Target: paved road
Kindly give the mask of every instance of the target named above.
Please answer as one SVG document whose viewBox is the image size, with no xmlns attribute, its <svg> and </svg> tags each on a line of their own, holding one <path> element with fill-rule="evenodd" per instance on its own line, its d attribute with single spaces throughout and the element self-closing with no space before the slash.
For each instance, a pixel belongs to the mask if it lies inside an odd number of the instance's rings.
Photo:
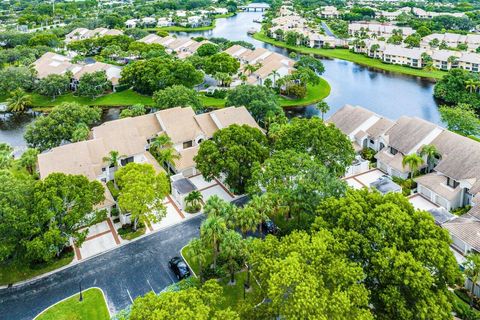
<svg viewBox="0 0 480 320">
<path fill-rule="evenodd" d="M 100 287 L 106 295 L 108 306 L 112 314 L 117 312 L 131 304 L 131 300 L 152 290 L 157 293 L 176 280 L 167 265 L 168 261 L 171 257 L 179 255 L 180 249 L 189 242 L 189 240 L 199 235 L 199 228 L 202 218 L 200 216 L 166 229 L 74 266 L 28 284 L 22 286 L 0 290 L 0 319 L 16 320 L 31 319 L 47 307 L 56 302 L 78 292 L 80 280 L 83 288 Z"/>
<path fill-rule="evenodd" d="M 322 21 L 321 24 L 321 25 L 325 32 L 328 36 L 336 37 L 334 33 L 331 30 L 326 23 Z"/>
</svg>

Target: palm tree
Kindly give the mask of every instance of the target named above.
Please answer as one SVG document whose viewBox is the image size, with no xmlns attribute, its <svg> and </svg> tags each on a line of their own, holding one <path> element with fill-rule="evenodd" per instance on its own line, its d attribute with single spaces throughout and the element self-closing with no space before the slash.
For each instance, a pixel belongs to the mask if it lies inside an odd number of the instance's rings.
<svg viewBox="0 0 480 320">
<path fill-rule="evenodd" d="M 211 247 L 212 251 L 213 261 L 213 266 L 216 270 L 216 264 L 219 251 L 219 245 L 223 237 L 227 230 L 225 219 L 223 217 L 213 216 L 209 216 L 202 224 L 200 230 L 200 238 L 207 244 Z"/>
<path fill-rule="evenodd" d="M 408 165 L 411 171 L 411 177 L 413 178 L 416 174 L 419 168 L 423 165 L 424 161 L 423 160 L 419 155 L 415 154 L 405 155 L 402 161 L 402 165 L 404 169 L 407 165 Z"/>
<path fill-rule="evenodd" d="M 330 109 L 330 107 L 326 102 L 322 101 L 316 105 L 316 107 L 321 113 L 322 119 L 324 122 L 324 116 Z"/>
<path fill-rule="evenodd" d="M 228 284 L 235 285 L 235 270 L 238 266 L 237 261 L 239 257 L 245 256 L 245 252 L 244 245 L 242 238 L 238 233 L 233 230 L 228 230 L 225 234 L 223 240 L 221 244 L 222 257 L 224 257 L 230 273 L 230 283 Z"/>
<path fill-rule="evenodd" d="M 276 80 L 277 78 L 275 77 L 280 77 L 280 74 L 276 71 L 278 70 L 273 70 L 271 73 L 271 74 L 273 78 L 273 86 L 275 86 Z"/>
<path fill-rule="evenodd" d="M 187 206 L 191 206 L 197 208 L 195 207 L 202 208 L 198 205 L 201 205 L 201 201 L 203 200 L 203 196 L 200 191 L 196 190 L 195 190 L 191 192 L 185 197 L 185 201 L 187 205 Z"/>
<path fill-rule="evenodd" d="M 19 88 L 11 92 L 10 96 L 7 100 L 7 110 L 10 112 L 24 112 L 31 104 L 32 103 L 31 96 L 27 94 L 26 93 L 23 89 Z"/>
<path fill-rule="evenodd" d="M 244 71 L 249 73 L 250 75 L 257 70 L 256 66 L 249 64 L 248 64 L 244 67 Z"/>
<path fill-rule="evenodd" d="M 466 260 L 463 264 L 465 269 L 464 268 L 464 273 L 467 278 L 469 278 L 472 283 L 470 307 L 473 307 L 473 303 L 474 291 L 476 285 L 480 280 L 480 254 L 472 252 L 466 256 Z"/>
<path fill-rule="evenodd" d="M 108 165 L 107 172 L 107 180 L 110 180 L 111 172 L 111 171 L 115 172 L 118 166 L 118 163 L 123 156 L 120 156 L 119 152 L 114 150 L 113 150 L 109 152 L 108 156 L 104 157 L 103 158 L 102 160 Z M 111 168 L 112 170 L 109 169 Z"/>
<path fill-rule="evenodd" d="M 476 91 L 477 87 L 477 81 L 476 81 L 472 79 L 469 79 L 465 81 L 465 88 L 471 92 L 469 93 L 473 93 L 473 91 Z"/>
<path fill-rule="evenodd" d="M 272 214 L 273 210 L 272 204 L 270 199 L 266 196 L 262 196 L 254 195 L 246 207 L 250 207 L 258 213 L 258 222 L 257 222 L 260 226 L 260 230 L 262 233 L 262 224 L 265 220 L 269 219 L 269 215 Z"/>
<path fill-rule="evenodd" d="M 242 84 L 245 84 L 247 80 L 248 79 L 246 75 L 242 73 L 241 75 L 240 73 L 239 79 L 241 80 Z"/>
<path fill-rule="evenodd" d="M 424 146 L 423 146 L 420 152 L 421 157 L 426 156 L 427 160 L 427 172 L 431 172 L 435 164 L 435 160 L 439 155 L 437 148 L 433 145 L 426 145 Z"/>
<path fill-rule="evenodd" d="M 151 141 L 150 145 L 150 149 L 158 162 L 164 166 L 167 164 L 172 163 L 175 159 L 179 159 L 180 157 L 179 155 L 173 147 L 173 144 L 169 136 L 165 134 L 163 134 L 156 137 Z"/>
<path fill-rule="evenodd" d="M 202 242 L 199 238 L 194 238 L 196 239 L 192 239 L 188 245 L 189 250 L 191 254 L 190 258 L 192 262 L 197 264 L 198 265 L 200 282 L 203 284 L 204 280 L 203 274 L 204 264 L 206 263 L 207 257 L 207 253 L 203 243 Z"/>
<path fill-rule="evenodd" d="M 255 231 L 258 225 L 262 218 L 258 211 L 251 207 L 247 206 L 242 209 L 236 210 L 235 219 L 235 224 L 241 231 L 244 236 L 249 231 Z"/>
</svg>

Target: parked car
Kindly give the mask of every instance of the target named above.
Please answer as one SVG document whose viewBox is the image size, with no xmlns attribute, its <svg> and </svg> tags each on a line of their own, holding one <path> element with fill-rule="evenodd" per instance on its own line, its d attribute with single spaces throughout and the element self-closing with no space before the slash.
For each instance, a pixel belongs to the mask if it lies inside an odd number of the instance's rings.
<svg viewBox="0 0 480 320">
<path fill-rule="evenodd" d="M 267 220 L 262 223 L 262 227 L 265 234 L 270 234 L 274 235 L 278 233 L 279 229 L 274 223 L 272 220 Z"/>
<path fill-rule="evenodd" d="M 191 274 L 189 269 L 185 262 L 184 262 L 182 258 L 178 257 L 173 257 L 168 263 L 170 268 L 176 276 L 178 280 L 181 280 L 186 278 L 190 276 Z"/>
</svg>

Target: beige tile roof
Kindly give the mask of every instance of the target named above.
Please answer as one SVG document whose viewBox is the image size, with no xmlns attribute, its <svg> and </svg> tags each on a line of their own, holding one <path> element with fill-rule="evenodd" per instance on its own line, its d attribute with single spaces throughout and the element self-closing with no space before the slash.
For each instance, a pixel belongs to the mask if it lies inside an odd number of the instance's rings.
<svg viewBox="0 0 480 320">
<path fill-rule="evenodd" d="M 142 42 L 145 43 L 150 44 L 154 43 L 159 44 L 161 43 L 162 37 L 159 36 L 155 34 L 150 34 L 138 40 L 138 42 Z"/>
<path fill-rule="evenodd" d="M 146 151 L 143 154 L 145 158 L 147 163 L 152 165 L 157 173 L 166 173 L 164 169 L 158 162 L 150 152 Z"/>
<path fill-rule="evenodd" d="M 230 107 L 224 108 L 210 112 L 213 120 L 217 125 L 220 129 L 225 128 L 233 124 L 243 125 L 245 124 L 258 129 L 261 129 L 254 119 L 245 107 Z"/>
<path fill-rule="evenodd" d="M 438 137 L 433 140 L 431 144 L 435 145 L 441 155 L 441 160 L 434 169 L 456 180 L 467 179 L 474 179 L 480 183 L 480 143 L 470 138 L 464 137 L 450 131 L 444 130 Z"/>
<path fill-rule="evenodd" d="M 192 108 L 185 108 L 177 107 L 159 111 L 155 114 L 158 119 L 162 129 L 171 139 L 174 144 L 192 140 L 203 134 L 202 130 L 194 118 L 195 114 Z"/>
<path fill-rule="evenodd" d="M 57 74 L 61 75 L 66 73 L 68 71 L 74 69 L 75 65 L 71 63 L 70 59 L 68 57 L 64 56 L 51 52 L 47 52 L 38 59 L 33 63 L 33 68 L 37 71 L 38 77 L 41 79 L 51 74 Z"/>
<path fill-rule="evenodd" d="M 210 114 L 211 113 L 203 113 L 205 114 L 200 114 L 195 116 L 195 119 L 197 122 L 202 131 L 204 132 L 206 137 L 212 137 L 215 132 L 219 129 L 213 120 Z"/>
<path fill-rule="evenodd" d="M 350 105 L 346 105 L 340 109 L 336 112 L 329 118 L 327 122 L 332 123 L 344 133 L 348 135 L 350 134 L 362 124 L 375 114 L 369 110 L 359 107 L 355 107 Z"/>
<path fill-rule="evenodd" d="M 376 154 L 375 157 L 377 160 L 382 162 L 386 164 L 395 170 L 396 170 L 402 173 L 408 173 L 410 170 L 408 165 L 406 165 L 404 169 L 402 162 L 403 160 L 403 156 L 400 152 L 395 155 L 391 155 L 385 148 L 381 151 Z"/>
<path fill-rule="evenodd" d="M 448 230 L 450 234 L 461 240 L 466 243 L 477 251 L 480 251 L 480 221 L 476 218 L 467 214 L 452 220 L 443 224 L 442 227 Z"/>
<path fill-rule="evenodd" d="M 177 153 L 180 157 L 179 159 L 175 159 L 174 162 L 175 168 L 178 170 L 182 170 L 193 167 L 195 166 L 195 162 L 193 159 L 197 154 L 199 149 L 199 145 L 184 149 Z"/>
<path fill-rule="evenodd" d="M 415 180 L 419 185 L 422 185 L 449 201 L 453 200 L 462 192 L 462 188 L 458 187 L 454 189 L 447 185 L 447 178 L 443 175 L 435 173 L 432 173 L 417 177 Z"/>
<path fill-rule="evenodd" d="M 434 124 L 419 118 L 402 116 L 396 122 L 386 133 L 389 138 L 389 145 L 396 149 L 404 154 L 407 154 L 433 131 L 439 128 Z"/>
<path fill-rule="evenodd" d="M 237 56 L 240 52 L 241 53 L 248 51 L 252 51 L 240 45 L 234 45 L 225 50 L 223 51 L 226 53 L 233 56 Z"/>
<path fill-rule="evenodd" d="M 389 129 L 394 125 L 394 122 L 386 118 L 381 118 L 374 124 L 366 130 L 367 133 L 369 137 L 376 138 L 380 137 L 382 135 Z"/>
<path fill-rule="evenodd" d="M 105 200 L 99 204 L 98 204 L 95 206 L 94 207 L 95 210 L 98 210 L 111 207 L 115 205 L 116 203 L 108 188 L 105 183 L 101 182 L 102 186 L 104 189 L 104 194 Z"/>
</svg>

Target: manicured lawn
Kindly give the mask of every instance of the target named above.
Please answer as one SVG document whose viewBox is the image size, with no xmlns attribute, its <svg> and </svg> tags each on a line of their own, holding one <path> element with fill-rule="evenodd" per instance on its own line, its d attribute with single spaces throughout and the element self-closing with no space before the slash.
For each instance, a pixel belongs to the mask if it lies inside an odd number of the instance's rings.
<svg viewBox="0 0 480 320">
<path fill-rule="evenodd" d="M 121 238 L 125 240 L 132 240 L 146 233 L 146 226 L 140 225 L 136 227 L 138 228 L 134 231 L 132 227 L 128 227 L 126 226 L 121 228 L 117 230 Z"/>
<path fill-rule="evenodd" d="M 6 263 L 0 263 L 0 285 L 6 285 L 11 284 L 32 278 L 39 275 L 43 274 L 67 265 L 72 261 L 74 255 L 72 251 L 61 256 L 61 258 L 51 263 L 47 264 L 38 265 L 34 267 L 29 266 L 27 263 L 17 260 Z"/>
<path fill-rule="evenodd" d="M 221 108 L 225 106 L 225 99 L 222 99 L 200 95 L 200 99 L 203 105 L 206 107 Z"/>
<path fill-rule="evenodd" d="M 79 302 L 79 293 L 53 306 L 37 317 L 36 320 L 110 320 L 110 315 L 104 297 L 100 289 L 94 288 L 82 291 L 83 301 Z"/>
<path fill-rule="evenodd" d="M 362 65 L 384 70 L 394 72 L 415 76 L 436 79 L 442 78 L 447 73 L 443 71 L 427 71 L 420 69 L 416 69 L 399 65 L 390 64 L 386 64 L 377 59 L 373 59 L 360 54 L 354 53 L 347 49 L 326 49 L 302 47 L 287 45 L 286 43 L 269 38 L 263 32 L 259 32 L 253 35 L 253 38 L 276 46 L 285 48 L 302 53 L 319 55 L 331 58 L 336 58 L 353 62 Z"/>
<path fill-rule="evenodd" d="M 149 96 L 142 95 L 132 90 L 126 90 L 121 92 L 116 92 L 93 99 L 75 96 L 73 94 L 69 94 L 58 97 L 54 100 L 48 97 L 42 96 L 35 93 L 31 94 L 32 98 L 32 104 L 37 108 L 41 109 L 47 107 L 53 107 L 65 102 L 76 102 L 80 104 L 104 107 L 115 106 L 127 106 L 139 103 L 149 106 L 153 105 L 153 99 Z"/>
<path fill-rule="evenodd" d="M 312 85 L 307 85 L 307 94 L 304 98 L 291 100 L 280 96 L 279 102 L 282 107 L 298 107 L 310 105 L 318 102 L 324 99 L 330 94 L 331 88 L 327 81 L 321 77 L 319 84 L 314 86 Z"/>
</svg>

